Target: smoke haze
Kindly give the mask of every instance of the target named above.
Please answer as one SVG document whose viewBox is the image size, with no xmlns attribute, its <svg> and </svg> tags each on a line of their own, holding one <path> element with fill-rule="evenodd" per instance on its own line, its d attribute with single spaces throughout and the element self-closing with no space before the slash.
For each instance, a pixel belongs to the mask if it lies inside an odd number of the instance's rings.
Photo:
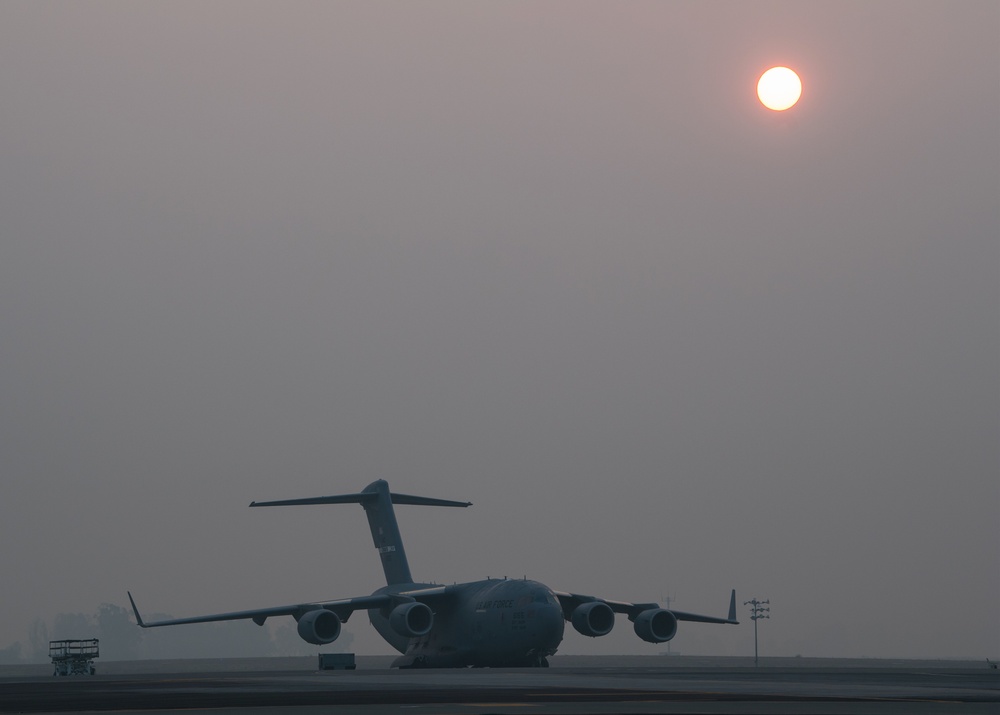
<svg viewBox="0 0 1000 715">
<path fill-rule="evenodd" d="M 249 501 L 356 492 L 378 477 L 400 492 L 475 502 L 470 510 L 396 509 L 415 578 L 441 582 L 525 574 L 554 588 L 625 600 L 672 600 L 682 610 L 724 615 L 729 592 L 771 599 L 772 620 L 760 623 L 762 655 L 995 657 L 1000 643 L 1000 379 L 1000 9 L 995 2 L 270 3 L 242 2 L 59 3 L 6 1 L 0 7 L 0 543 L 0 647 L 26 639 L 31 621 L 126 602 L 129 587 L 143 610 L 182 616 L 367 594 L 383 583 L 364 515 L 356 505 L 247 510 Z M 675 652 L 751 654 L 753 627 L 742 606 L 740 628 L 680 624 Z M 760 72 L 779 63 L 797 69 L 805 85 L 800 105 L 781 115 L 762 108 L 753 93 Z M 560 653 L 654 653 L 622 620 L 609 637 L 590 641 L 569 630 Z M 360 654 L 390 652 L 359 613 L 346 626 Z"/>
</svg>

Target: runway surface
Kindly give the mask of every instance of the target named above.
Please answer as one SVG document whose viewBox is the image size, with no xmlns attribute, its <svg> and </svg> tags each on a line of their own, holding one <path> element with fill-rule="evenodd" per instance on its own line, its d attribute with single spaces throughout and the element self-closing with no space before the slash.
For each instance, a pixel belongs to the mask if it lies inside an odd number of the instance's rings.
<svg viewBox="0 0 1000 715">
<path fill-rule="evenodd" d="M 673 658 L 555 657 L 552 669 L 531 669 L 394 671 L 360 659 L 358 671 L 316 671 L 315 659 L 285 659 L 281 669 L 254 670 L 252 661 L 224 661 L 172 661 L 168 667 L 150 660 L 118 665 L 94 676 L 9 675 L 0 669 L 0 712 L 86 712 L 107 713 L 154 712 L 217 713 L 250 712 L 260 715 L 291 711 L 299 715 L 330 711 L 378 715 L 407 712 L 465 715 L 474 713 L 581 714 L 632 713 L 868 713 L 883 715 L 902 713 L 1000 713 L 1000 675 L 983 664 L 965 667 L 892 666 L 876 665 L 835 667 L 804 662 L 760 667 L 694 663 Z M 276 659 L 260 659 L 259 666 L 273 666 Z"/>
</svg>

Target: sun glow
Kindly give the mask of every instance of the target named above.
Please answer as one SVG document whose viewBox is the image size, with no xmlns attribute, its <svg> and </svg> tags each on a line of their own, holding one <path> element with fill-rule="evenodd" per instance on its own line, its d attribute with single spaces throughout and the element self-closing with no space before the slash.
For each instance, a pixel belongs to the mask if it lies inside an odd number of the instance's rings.
<svg viewBox="0 0 1000 715">
<path fill-rule="evenodd" d="M 801 96 L 802 86 L 800 78 L 794 71 L 786 67 L 774 67 L 764 72 L 757 83 L 757 91 L 759 99 L 764 106 L 775 111 L 784 111 L 795 105 Z"/>
</svg>

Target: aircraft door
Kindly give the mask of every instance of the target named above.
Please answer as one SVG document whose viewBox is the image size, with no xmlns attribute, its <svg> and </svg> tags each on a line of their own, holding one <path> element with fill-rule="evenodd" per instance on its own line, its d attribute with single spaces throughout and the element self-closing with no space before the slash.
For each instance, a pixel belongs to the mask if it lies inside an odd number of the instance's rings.
<svg viewBox="0 0 1000 715">
<path fill-rule="evenodd" d="M 487 622 L 487 612 L 482 609 L 478 609 L 473 613 L 472 622 L 472 629 L 471 635 L 474 643 L 478 644 L 483 642 L 486 638 Z"/>
</svg>

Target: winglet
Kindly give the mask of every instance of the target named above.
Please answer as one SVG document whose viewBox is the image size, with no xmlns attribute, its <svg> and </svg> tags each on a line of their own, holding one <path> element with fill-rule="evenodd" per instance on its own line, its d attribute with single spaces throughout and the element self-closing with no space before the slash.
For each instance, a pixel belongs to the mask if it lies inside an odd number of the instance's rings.
<svg viewBox="0 0 1000 715">
<path fill-rule="evenodd" d="M 729 623 L 738 624 L 738 621 L 736 619 L 736 596 L 735 589 L 733 589 L 731 595 L 731 599 L 729 608 L 728 619 Z"/>
<path fill-rule="evenodd" d="M 127 591 L 128 596 L 130 601 L 135 618 L 138 626 L 145 628 L 147 628 L 143 621 L 139 613 L 134 600 L 130 592 Z"/>
</svg>

